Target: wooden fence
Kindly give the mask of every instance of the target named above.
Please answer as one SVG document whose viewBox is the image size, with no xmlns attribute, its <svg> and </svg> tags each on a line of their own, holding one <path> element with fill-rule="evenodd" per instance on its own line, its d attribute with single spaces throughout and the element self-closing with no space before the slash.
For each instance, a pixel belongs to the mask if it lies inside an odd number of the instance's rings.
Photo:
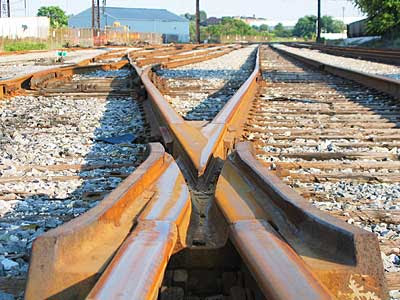
<svg viewBox="0 0 400 300">
<path fill-rule="evenodd" d="M 50 29 L 49 34 L 47 39 L 35 38 L 25 37 L 27 38 L 16 38 L 0 37 L 0 49 L 4 49 L 6 45 L 17 41 L 21 41 L 29 43 L 38 43 L 43 44 L 44 47 L 48 49 L 56 49 L 66 47 L 90 47 L 106 45 L 132 45 L 141 42 L 152 44 L 162 44 L 162 35 L 155 33 L 144 33 L 128 32 L 116 30 L 108 30 L 94 31 L 91 29 L 62 28 L 60 29 Z"/>
</svg>

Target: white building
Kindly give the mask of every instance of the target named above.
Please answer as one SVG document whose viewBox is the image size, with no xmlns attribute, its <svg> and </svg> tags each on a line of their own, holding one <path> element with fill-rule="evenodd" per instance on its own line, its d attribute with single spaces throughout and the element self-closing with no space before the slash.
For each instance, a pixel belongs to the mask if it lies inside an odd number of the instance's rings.
<svg viewBox="0 0 400 300">
<path fill-rule="evenodd" d="M 13 17 L 9 18 L 0 18 L 0 37 L 7 37 L 12 39 L 19 38 L 19 39 L 32 37 L 37 38 L 47 39 L 48 37 L 50 26 L 50 22 L 49 18 L 45 17 Z"/>
</svg>

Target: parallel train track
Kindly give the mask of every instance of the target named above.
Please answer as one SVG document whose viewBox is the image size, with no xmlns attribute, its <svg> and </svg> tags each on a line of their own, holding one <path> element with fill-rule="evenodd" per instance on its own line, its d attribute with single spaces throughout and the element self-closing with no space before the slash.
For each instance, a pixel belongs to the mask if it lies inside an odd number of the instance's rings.
<svg viewBox="0 0 400 300">
<path fill-rule="evenodd" d="M 191 45 L 182 48 L 136 51 L 127 55 L 132 65 L 130 78 L 97 79 L 74 73 L 111 74 L 113 69 L 131 68 L 124 58 L 101 65 L 94 64 L 66 70 L 36 74 L 30 80 L 33 95 L 66 94 L 77 98 L 87 93 L 102 97 L 131 97 L 142 100 L 136 104 L 146 117 L 140 117 L 147 128 L 138 140 L 143 143 L 160 140 L 164 147 L 157 143 L 149 144 L 142 164 L 96 206 L 81 216 L 42 235 L 34 242 L 25 297 L 29 299 L 223 299 L 227 297 L 242 299 L 361 299 L 386 299 L 386 289 L 378 241 L 375 235 L 332 217 L 312 206 L 306 198 L 312 198 L 317 205 L 326 196 L 301 189 L 296 193 L 279 179 L 277 175 L 291 184 L 299 182 L 343 180 L 344 176 L 325 162 L 329 155 L 347 162 L 367 155 L 358 153 L 318 154 L 319 162 L 310 161 L 315 153 L 300 153 L 301 160 L 286 162 L 283 158 L 297 152 L 297 145 L 312 150 L 327 135 L 322 146 L 344 149 L 358 147 L 366 152 L 388 132 L 392 138 L 396 130 L 390 120 L 380 123 L 367 108 L 361 110 L 372 115 L 366 127 L 363 118 L 356 122 L 345 119 L 355 113 L 352 100 L 360 101 L 386 117 L 395 117 L 373 101 L 387 97 L 352 85 L 346 81 L 313 71 L 304 71 L 271 53 L 270 49 L 262 48 L 248 61 L 254 65 L 243 79 L 229 81 L 204 90 L 210 84 L 185 79 L 168 79 L 169 72 L 159 68 L 172 68 L 225 55 L 240 47 L 215 46 L 197 49 Z M 205 93 L 205 99 L 223 98 L 223 105 L 202 105 L 201 100 L 194 104 L 196 114 L 175 111 L 171 105 L 192 99 L 193 91 Z M 362 174 L 370 163 L 359 162 L 352 180 L 393 180 L 396 175 L 387 176 L 375 170 L 370 174 Z M 333 139 L 342 122 L 348 126 L 349 134 L 359 134 L 361 141 Z M 385 152 L 372 157 L 384 169 L 394 154 Z M 296 135 L 308 135 L 313 131 L 319 135 L 317 141 L 297 140 Z M 335 87 L 343 95 L 337 104 L 329 100 Z M 295 170 L 309 168 L 313 171 L 320 167 L 322 174 L 304 174 Z M 341 115 L 325 125 L 326 115 L 335 114 L 337 106 Z M 319 111 L 317 126 L 307 114 Z M 396 139 L 386 142 L 385 147 L 396 147 Z M 278 158 L 283 161 L 262 162 L 263 158 Z M 303 91 L 296 88 L 305 82 L 311 84 Z M 268 64 L 270 59 L 276 59 L 273 71 Z M 239 143 L 243 137 L 254 143 Z M 353 222 L 359 222 L 360 216 L 353 215 Z M 265 81 L 261 77 L 260 66 L 264 73 Z M 377 134 L 377 139 L 370 139 L 371 134 Z M 393 165 L 388 170 L 398 171 Z M 360 97 L 369 97 L 364 102 Z"/>
<path fill-rule="evenodd" d="M 397 237 L 398 213 L 399 148 L 398 109 L 398 101 L 394 98 L 344 79 L 311 69 L 277 53 L 270 49 L 264 49 L 262 62 L 266 84 L 260 91 L 253 105 L 245 131 L 245 139 L 253 141 L 256 146 L 258 156 L 275 173 L 304 197 L 310 200 L 314 205 L 347 222 L 369 230 L 378 234 L 382 252 L 389 256 L 395 254 L 400 245 Z M 389 263 L 387 277 L 391 290 L 399 288 L 399 278 L 395 267 Z M 384 229 L 378 227 L 383 223 Z"/>
<path fill-rule="evenodd" d="M 396 49 L 378 49 L 362 47 L 353 47 L 335 46 L 315 44 L 287 43 L 288 45 L 299 48 L 306 48 L 311 49 L 318 50 L 325 53 L 336 55 L 367 60 L 371 60 L 379 62 L 391 64 L 400 65 L 400 51 Z"/>
</svg>

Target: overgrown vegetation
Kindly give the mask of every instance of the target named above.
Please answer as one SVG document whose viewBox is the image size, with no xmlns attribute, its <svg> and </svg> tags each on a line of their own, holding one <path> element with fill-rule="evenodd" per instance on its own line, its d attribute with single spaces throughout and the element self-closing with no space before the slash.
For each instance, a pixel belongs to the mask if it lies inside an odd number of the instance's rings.
<svg viewBox="0 0 400 300">
<path fill-rule="evenodd" d="M 229 17 L 225 17 L 221 19 L 219 24 L 205 26 L 201 26 L 200 30 L 201 34 L 201 39 L 204 40 L 214 41 L 214 39 L 221 37 L 219 36 L 234 35 L 249 35 L 253 36 L 262 35 L 261 33 L 244 22 L 240 20 Z M 190 32 L 191 40 L 194 40 L 195 34 L 195 22 L 191 20 L 190 27 Z M 263 34 L 266 35 L 267 33 Z"/>
<path fill-rule="evenodd" d="M 66 14 L 60 7 L 56 6 L 42 6 L 44 7 L 40 7 L 38 11 L 37 16 L 41 16 L 48 17 L 50 20 L 50 26 L 53 28 L 59 28 L 66 27 L 68 24 L 68 18 Z"/>
<path fill-rule="evenodd" d="M 260 33 L 259 32 L 241 20 L 236 19 L 228 17 L 223 17 L 220 24 L 207 26 L 205 29 L 206 33 L 211 36 L 230 35 L 257 35 Z"/>
<path fill-rule="evenodd" d="M 21 41 L 6 41 L 8 42 L 4 42 L 3 47 L 4 51 L 18 51 L 37 50 L 43 50 L 47 49 L 47 45 L 44 43 L 37 42 Z"/>
<path fill-rule="evenodd" d="M 400 36 L 400 0 L 352 0 L 359 9 L 367 15 L 369 20 L 367 24 L 368 30 L 371 34 L 392 34 Z"/>
<path fill-rule="evenodd" d="M 310 15 L 300 18 L 296 24 L 293 30 L 293 35 L 298 37 L 302 37 L 308 39 L 315 38 L 317 29 L 317 16 Z M 331 33 L 338 33 L 343 32 L 345 28 L 345 24 L 341 21 L 335 20 L 330 16 L 324 16 L 321 18 L 322 32 Z"/>
<path fill-rule="evenodd" d="M 182 16 L 191 21 L 195 21 L 196 17 L 194 14 L 186 13 L 183 15 Z M 207 20 L 207 14 L 206 12 L 201 10 L 200 13 L 200 22 L 203 22 Z"/>
</svg>

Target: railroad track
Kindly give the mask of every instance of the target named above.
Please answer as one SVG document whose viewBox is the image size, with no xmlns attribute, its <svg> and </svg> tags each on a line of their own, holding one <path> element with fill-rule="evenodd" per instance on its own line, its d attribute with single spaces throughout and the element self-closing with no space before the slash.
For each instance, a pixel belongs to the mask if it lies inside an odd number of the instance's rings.
<svg viewBox="0 0 400 300">
<path fill-rule="evenodd" d="M 23 289 L 29 260 L 32 241 L 41 234 L 75 218 L 96 205 L 114 189 L 145 160 L 148 129 L 141 104 L 135 100 L 138 87 L 134 85 L 135 72 L 127 62 L 103 56 L 103 62 L 111 59 L 111 63 L 96 64 L 86 67 L 74 68 L 74 74 L 68 77 L 66 73 L 62 80 L 48 80 L 42 84 L 36 83 L 36 90 L 27 91 L 28 95 L 17 96 L 1 103 L 1 187 L 2 212 L 1 231 L 7 233 L 4 238 L 2 252 L 9 265 L 5 270 L 1 282 L 1 289 L 18 295 Z"/>
<path fill-rule="evenodd" d="M 320 51 L 325 53 L 342 56 L 361 59 L 368 60 L 391 64 L 400 65 L 400 51 L 396 49 L 377 49 L 361 47 L 353 47 L 335 46 L 316 44 L 314 44 L 286 43 L 290 46 L 298 48 L 306 48 Z"/>
<path fill-rule="evenodd" d="M 60 77 L 71 74 L 72 70 L 77 67 L 84 66 L 89 66 L 97 63 L 112 62 L 120 61 L 122 59 L 128 60 L 139 68 L 137 71 L 140 73 L 140 68 L 149 65 L 161 63 L 165 66 L 178 66 L 221 56 L 240 46 L 236 45 L 223 46 L 211 45 L 169 45 L 163 46 L 157 45 L 155 46 L 149 46 L 133 48 L 119 48 L 107 51 L 103 50 L 96 50 L 97 55 L 89 54 L 87 59 L 73 60 L 69 64 L 65 64 L 60 67 L 54 67 L 54 62 L 35 68 L 32 67 L 33 60 L 25 57 L 17 57 L 18 65 L 12 66 L 14 74 L 9 78 L 0 81 L 0 98 L 16 95 L 28 88 L 34 87 L 35 83 L 30 86 L 30 82 L 36 80 L 33 78 L 41 78 L 41 80 L 48 80 L 51 75 L 56 81 Z M 14 70 L 19 66 L 18 71 Z M 48 53 L 43 55 L 47 57 Z M 28 73 L 27 68 L 31 70 Z M 7 58 L 2 59 L 7 61 Z"/>
<path fill-rule="evenodd" d="M 349 223 L 375 233 L 379 236 L 381 251 L 385 254 L 384 261 L 389 289 L 394 290 L 399 288 L 399 276 L 396 258 L 399 245 L 398 232 L 398 177 L 399 147 L 398 110 L 398 101 L 392 97 L 356 84 L 350 81 L 311 69 L 269 49 L 264 49 L 262 63 L 266 84 L 261 90 L 253 105 L 245 131 L 245 139 L 254 142 L 258 156 L 266 166 L 315 206 Z"/>
<path fill-rule="evenodd" d="M 266 64 L 271 50 L 236 46 L 196 46 L 192 45 L 132 51 L 115 61 L 111 56 L 107 62 L 36 74 L 30 80 L 30 94 L 60 97 L 67 95 L 75 99 L 88 94 L 101 99 L 116 97 L 123 102 L 132 97 L 138 109 L 142 133 L 134 135 L 139 143 L 161 141 L 163 145 L 151 142 L 134 162 L 145 161 L 130 174 L 125 173 L 128 177 L 95 206 L 80 216 L 39 236 L 33 244 L 28 280 L 25 292 L 25 299 L 223 299 L 227 297 L 245 299 L 386 299 L 387 292 L 377 235 L 333 217 L 311 205 L 309 201 L 289 187 L 277 177 L 292 171 L 261 161 L 260 146 L 273 140 L 263 141 L 265 135 L 291 137 L 286 132 L 282 134 L 279 128 L 270 130 L 260 116 L 264 113 L 261 95 L 270 92 L 266 85 L 280 84 L 262 81 L 260 66 L 268 77 L 273 74 Z M 302 83 L 305 79 L 321 85 L 326 76 L 315 72 L 291 75 L 283 64 L 281 78 Z M 226 60 L 238 60 L 236 68 L 226 69 Z M 342 80 L 341 86 L 348 94 L 355 88 Z M 253 144 L 240 142 L 244 137 L 252 140 Z M 131 149 L 130 140 L 120 146 Z M 132 112 L 125 108 L 121 119 L 126 113 L 132 117 Z M 115 119 L 106 123 L 106 129 L 115 123 Z M 127 137 L 120 120 L 118 127 Z M 201 80 L 192 80 L 193 76 L 200 76 Z M 284 149 L 292 149 L 289 142 Z M 200 61 L 204 63 L 185 66 Z M 278 99 L 286 97 L 279 94 Z"/>
</svg>

